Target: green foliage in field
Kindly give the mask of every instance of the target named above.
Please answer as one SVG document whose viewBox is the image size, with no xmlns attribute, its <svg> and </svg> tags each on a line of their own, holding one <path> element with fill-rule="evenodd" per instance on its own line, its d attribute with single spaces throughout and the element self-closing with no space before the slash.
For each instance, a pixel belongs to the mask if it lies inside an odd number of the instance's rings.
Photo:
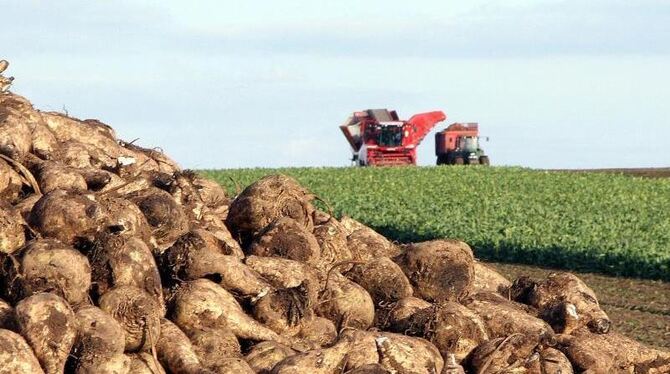
<svg viewBox="0 0 670 374">
<path fill-rule="evenodd" d="M 369 225 L 389 237 L 400 242 L 418 241 L 445 237 L 463 239 L 474 248 L 478 257 L 493 260 L 526 263 L 558 268 L 601 272 L 611 274 L 670 280 L 670 179 L 644 179 L 620 175 L 539 171 L 517 168 L 451 167 L 244 169 L 202 172 L 221 183 L 234 195 L 237 185 L 241 188 L 267 174 L 282 173 L 292 176 L 332 206 L 337 215 L 347 214 Z"/>
</svg>

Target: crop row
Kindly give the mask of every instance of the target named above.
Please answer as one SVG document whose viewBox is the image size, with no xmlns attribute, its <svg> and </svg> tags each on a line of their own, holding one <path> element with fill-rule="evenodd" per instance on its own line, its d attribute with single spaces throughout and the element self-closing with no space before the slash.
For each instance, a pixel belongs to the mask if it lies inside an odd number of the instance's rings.
<svg viewBox="0 0 670 374">
<path fill-rule="evenodd" d="M 670 179 L 653 180 L 608 174 L 553 172 L 514 168 L 430 167 L 403 167 L 399 168 L 314 168 L 213 170 L 202 172 L 224 185 L 231 194 L 266 174 L 283 173 L 294 177 L 329 205 L 337 215 L 346 214 L 367 224 L 400 243 L 446 237 L 464 240 L 473 247 L 478 257 L 491 260 L 532 264 L 559 268 L 666 280 L 670 280 Z"/>
</svg>

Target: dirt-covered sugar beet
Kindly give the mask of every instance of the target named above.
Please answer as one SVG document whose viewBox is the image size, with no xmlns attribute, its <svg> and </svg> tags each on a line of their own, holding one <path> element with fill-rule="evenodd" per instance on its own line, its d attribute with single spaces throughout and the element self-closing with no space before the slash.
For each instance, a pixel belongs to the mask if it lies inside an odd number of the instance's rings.
<svg viewBox="0 0 670 374">
<path fill-rule="evenodd" d="M 129 200 L 136 204 L 145 216 L 151 228 L 158 249 L 162 250 L 170 246 L 182 235 L 187 232 L 189 227 L 187 217 L 181 206 L 178 205 L 169 193 L 157 188 L 154 187 L 134 192 L 128 196 Z"/>
<path fill-rule="evenodd" d="M 103 231 L 110 233 L 114 233 L 130 237 L 136 237 L 142 240 L 152 248 L 156 245 L 155 240 L 152 236 L 152 229 L 148 223 L 144 215 L 137 205 L 124 198 L 112 196 L 106 194 L 97 197 L 98 203 L 104 208 L 106 215 Z"/>
<path fill-rule="evenodd" d="M 76 344 L 78 352 L 76 374 L 92 374 L 97 373 L 111 374 L 129 372 L 131 363 L 130 358 L 124 355 L 125 341 L 125 332 L 121 325 L 109 314 L 94 306 L 85 306 L 76 311 L 75 317 L 78 331 Z"/>
<path fill-rule="evenodd" d="M 296 354 L 297 352 L 285 345 L 272 341 L 265 341 L 254 345 L 244 358 L 245 360 L 254 371 L 258 373 L 270 373 L 272 369 L 279 362 L 288 357 Z"/>
<path fill-rule="evenodd" d="M 246 314 L 234 296 L 212 281 L 205 279 L 199 279 L 192 281 L 186 282 L 179 287 L 174 297 L 171 319 L 182 329 L 186 331 L 193 331 L 204 328 L 216 328 L 224 326 L 230 329 L 238 338 L 257 341 L 274 340 L 283 342 L 277 333 Z"/>
<path fill-rule="evenodd" d="M 144 350 L 149 350 L 156 342 L 160 333 L 160 322 L 162 311 L 157 301 L 145 291 L 139 288 L 131 286 L 118 286 L 111 289 L 101 296 L 99 303 L 100 308 L 114 318 L 122 327 L 125 333 L 125 351 L 133 352 Z"/>
<path fill-rule="evenodd" d="M 203 366 L 211 369 L 226 365 L 231 358 L 242 358 L 240 344 L 237 338 L 231 331 L 224 327 L 206 328 L 184 333 L 188 334 L 187 335 L 199 360 Z"/>
<path fill-rule="evenodd" d="M 139 288 L 155 299 L 161 310 L 165 309 L 160 275 L 156 263 L 149 247 L 141 239 L 118 234 L 103 233 L 97 236 L 88 254 L 91 263 L 94 285 L 91 293 L 96 297 L 100 297 L 116 286 L 130 286 Z"/>
<path fill-rule="evenodd" d="M 570 374 L 574 371 L 566 356 L 559 351 L 538 342 L 533 336 L 528 336 L 520 333 L 510 335 L 504 338 L 497 338 L 485 342 L 475 349 L 469 359 L 469 367 L 472 372 L 486 374 L 519 372 L 524 373 Z"/>
<path fill-rule="evenodd" d="M 70 191 L 60 190 L 54 190 L 41 197 L 34 206 L 29 216 L 29 224 L 44 237 L 53 238 L 70 245 L 77 244 L 83 241 L 91 241 L 100 228 L 106 217 L 103 209 L 91 196 L 78 194 Z"/>
<path fill-rule="evenodd" d="M 304 263 L 297 261 L 274 257 L 264 257 L 251 255 L 246 257 L 245 264 L 270 283 L 273 288 L 293 288 L 301 285 L 306 289 L 309 300 L 312 305 L 316 305 L 321 286 L 319 278 L 319 271 Z"/>
<path fill-rule="evenodd" d="M 52 292 L 62 297 L 73 306 L 88 302 L 88 292 L 91 285 L 91 269 L 88 259 L 78 251 L 53 239 L 43 239 L 33 241 L 25 247 L 18 263 L 17 279 L 19 290 L 15 296 L 22 298 L 41 292 Z"/>
<path fill-rule="evenodd" d="M 280 334 L 295 335 L 305 320 L 312 318 L 314 313 L 310 302 L 307 288 L 301 285 L 291 288 L 282 288 L 269 291 L 264 295 L 258 297 L 253 306 L 253 314 L 254 318 L 275 331 Z"/>
<path fill-rule="evenodd" d="M 367 262 L 380 257 L 393 257 L 401 254 L 402 249 L 374 230 L 348 217 L 342 218 L 342 224 L 348 234 L 347 239 L 347 245 L 351 253 L 354 260 Z"/>
<path fill-rule="evenodd" d="M 130 367 L 129 374 L 166 374 L 165 370 L 156 357 L 149 353 L 145 352 L 139 352 L 125 355 L 130 359 Z"/>
<path fill-rule="evenodd" d="M 388 319 L 389 330 L 408 335 L 425 338 L 436 346 L 444 358 L 453 353 L 457 362 L 461 362 L 479 345 L 489 339 L 489 333 L 484 321 L 480 316 L 462 305 L 455 302 L 444 302 L 434 305 L 428 304 L 418 308 L 411 306 L 418 304 L 410 298 L 401 300 L 390 312 Z"/>
<path fill-rule="evenodd" d="M 42 193 L 47 193 L 56 190 L 63 190 L 77 192 L 83 192 L 87 191 L 88 187 L 86 180 L 82 174 L 75 169 L 55 162 L 43 162 L 34 168 L 34 174 Z"/>
<path fill-rule="evenodd" d="M 231 202 L 226 222 L 234 236 L 240 238 L 244 243 L 264 229 L 273 221 L 281 217 L 287 217 L 291 218 L 310 231 L 313 229 L 313 215 L 315 210 L 311 203 L 313 196 L 293 179 L 283 175 L 272 175 L 263 178 L 250 185 L 238 196 Z"/>
<path fill-rule="evenodd" d="M 31 121 L 31 108 L 24 98 L 14 95 L 3 94 L 0 98 L 0 153 L 15 160 L 22 160 L 24 156 L 30 152 L 31 148 L 31 130 L 29 122 Z"/>
<path fill-rule="evenodd" d="M 320 256 L 320 248 L 318 243 L 312 232 L 307 229 L 297 221 L 287 217 L 282 217 L 270 223 L 265 230 L 260 233 L 250 246 L 246 253 L 259 256 L 280 257 L 299 261 L 314 266 L 319 262 Z"/>
<path fill-rule="evenodd" d="M 359 329 L 366 329 L 372 325 L 374 321 L 374 303 L 371 296 L 364 288 L 348 279 L 335 271 L 330 274 L 325 283 L 323 290 L 320 294 L 315 310 L 318 315 L 328 319 L 335 323 L 339 330 L 345 327 L 351 327 Z"/>
<path fill-rule="evenodd" d="M 345 372 L 346 358 L 352 342 L 348 339 L 343 339 L 331 347 L 327 348 L 319 348 L 302 353 L 298 353 L 287 357 L 275 365 L 272 370 L 273 374 L 295 374 L 307 372 L 318 374 L 324 374 Z"/>
<path fill-rule="evenodd" d="M 506 337 L 512 334 L 520 333 L 525 335 L 532 336 L 539 340 L 545 337 L 553 336 L 554 332 L 548 324 L 537 316 L 536 312 L 527 306 L 506 299 L 497 293 L 487 292 L 482 292 L 473 295 L 464 300 L 463 304 L 482 318 L 488 329 L 491 338 Z"/>
<path fill-rule="evenodd" d="M 319 270 L 325 273 L 335 264 L 353 260 L 353 255 L 348 245 L 347 240 L 348 232 L 345 227 L 332 216 L 328 215 L 325 220 L 315 225 L 313 233 L 320 247 L 320 256 L 318 264 L 316 266 Z M 344 271 L 349 268 L 343 267 L 339 270 Z"/>
<path fill-rule="evenodd" d="M 568 358 L 577 372 L 610 373 L 621 373 L 628 372 L 652 374 L 658 374 L 670 372 L 670 353 L 650 348 L 618 333 L 612 332 L 605 334 L 597 334 L 589 331 L 587 327 L 583 327 L 570 334 L 562 334 L 557 336 L 557 346 Z"/>
<path fill-rule="evenodd" d="M 350 279 L 361 286 L 366 289 L 377 305 L 380 303 L 388 303 L 396 301 L 406 297 L 412 296 L 413 292 L 412 286 L 400 267 L 390 259 L 385 257 L 381 257 L 362 264 L 355 264 L 352 269 L 344 274 Z"/>
<path fill-rule="evenodd" d="M 173 323 L 166 319 L 160 320 L 160 336 L 157 341 L 156 346 L 160 363 L 170 372 L 175 373 L 198 374 L 214 374 L 214 372 L 206 369 L 201 363 L 188 337 Z"/>
<path fill-rule="evenodd" d="M 43 374 L 44 372 L 41 367 L 31 348 L 22 336 L 10 330 L 0 328 L 0 373 L 5 374 Z"/>
<path fill-rule="evenodd" d="M 297 338 L 306 342 L 308 346 L 323 347 L 331 346 L 338 339 L 338 331 L 334 323 L 330 320 L 322 317 L 313 316 L 310 318 L 304 318 L 301 324 L 300 330 L 296 336 Z"/>
<path fill-rule="evenodd" d="M 238 257 L 230 255 L 224 255 L 219 248 L 206 245 L 199 236 L 190 233 L 178 239 L 176 243 L 162 254 L 160 260 L 163 273 L 163 280 L 172 283 L 206 278 L 214 281 L 229 291 L 237 293 L 244 296 L 255 297 L 268 291 L 271 287 L 265 280 L 252 269 L 242 262 Z"/>
<path fill-rule="evenodd" d="M 514 300 L 531 305 L 539 310 L 540 316 L 548 322 L 557 333 L 569 333 L 586 325 L 593 332 L 604 334 L 609 331 L 611 324 L 609 317 L 601 308 L 595 294 L 581 279 L 570 273 L 552 273 L 545 279 L 537 281 L 524 277 L 517 279 L 510 288 L 510 294 Z"/>
<path fill-rule="evenodd" d="M 398 327 L 394 329 L 391 329 L 391 325 L 404 325 L 404 323 L 411 320 L 416 313 L 421 314 L 422 310 L 426 310 L 433 307 L 433 304 L 416 297 L 410 296 L 384 306 L 377 306 L 375 313 L 375 325 L 378 329 L 395 331 L 403 327 Z"/>
<path fill-rule="evenodd" d="M 401 267 L 412 284 L 416 296 L 435 302 L 450 300 L 457 301 L 463 298 L 472 292 L 474 279 L 474 257 L 471 249 L 466 243 L 455 240 L 436 240 L 408 245 L 403 254 L 398 256 L 394 259 Z"/>
<path fill-rule="evenodd" d="M 478 261 L 475 261 L 474 266 L 474 271 L 475 275 L 473 285 L 475 292 L 481 292 L 485 291 L 496 292 L 506 296 L 512 283 L 502 275 L 492 268 Z"/>
<path fill-rule="evenodd" d="M 14 169 L 10 163 L 0 158 L 0 199 L 9 203 L 13 203 L 19 200 L 21 191 L 24 184 L 24 180 L 18 172 Z"/>
<path fill-rule="evenodd" d="M 0 254 L 11 254 L 25 244 L 25 234 L 23 220 L 19 212 L 13 209 L 9 206 L 3 206 L 0 202 Z"/>
<path fill-rule="evenodd" d="M 51 293 L 39 293 L 21 300 L 16 306 L 16 317 L 19 331 L 33 350 L 46 374 L 56 374 L 63 373 L 66 361 L 77 336 L 76 318 L 73 311 L 64 299 Z"/>
</svg>

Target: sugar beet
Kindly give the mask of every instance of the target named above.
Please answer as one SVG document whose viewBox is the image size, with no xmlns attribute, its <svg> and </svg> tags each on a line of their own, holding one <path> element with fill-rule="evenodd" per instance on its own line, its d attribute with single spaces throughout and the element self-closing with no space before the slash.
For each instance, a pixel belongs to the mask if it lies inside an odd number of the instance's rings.
<svg viewBox="0 0 670 374">
<path fill-rule="evenodd" d="M 119 323 L 110 315 L 95 306 L 86 306 L 79 309 L 75 314 L 78 332 L 77 344 L 78 360 L 76 374 L 93 374 L 97 373 L 106 374 L 129 373 L 131 362 L 130 358 L 124 355 L 125 341 L 125 332 Z"/>
<path fill-rule="evenodd" d="M 160 334 L 160 330 L 161 308 L 156 299 L 140 288 L 129 286 L 118 286 L 111 289 L 101 296 L 99 303 L 101 309 L 112 316 L 116 320 L 120 323 L 125 333 L 125 351 L 131 352 L 145 350 L 149 350 L 155 344 Z"/>
<path fill-rule="evenodd" d="M 314 209 L 311 203 L 312 195 L 292 178 L 282 175 L 272 175 L 262 178 L 249 186 L 231 202 L 226 222 L 234 236 L 241 238 L 243 242 L 257 234 L 273 221 L 281 217 L 288 217 L 295 220 L 310 231 L 313 229 L 313 217 Z"/>
<path fill-rule="evenodd" d="M 12 331 L 0 328 L 0 374 L 43 374 L 44 372 L 41 367 L 31 348 L 22 336 Z"/>
<path fill-rule="evenodd" d="M 24 299 L 16 305 L 16 316 L 20 334 L 24 336 L 47 374 L 59 374 L 63 372 L 67 357 L 75 341 L 77 334 L 77 328 L 74 314 L 67 302 L 59 296 L 49 293 L 40 293 Z"/>
<path fill-rule="evenodd" d="M 274 221 L 263 230 L 253 242 L 247 251 L 248 254 L 259 256 L 271 256 L 285 258 L 303 262 L 309 265 L 315 265 L 319 262 L 320 254 L 320 248 L 318 243 L 312 232 L 307 229 L 297 221 L 287 217 L 282 217 Z"/>
<path fill-rule="evenodd" d="M 447 300 L 456 301 L 468 295 L 473 290 L 474 272 L 474 257 L 470 248 L 466 243 L 455 240 L 436 240 L 408 245 L 404 253 L 395 259 L 405 273 L 414 288 L 415 295 L 428 301 L 443 301 Z"/>
<path fill-rule="evenodd" d="M 537 282 L 526 277 L 522 277 L 516 280 L 510 289 L 510 294 L 516 300 L 531 305 L 539 310 L 542 317 L 559 333 L 569 333 L 583 326 L 588 326 L 593 332 L 602 333 L 607 333 L 611 325 L 611 321 L 605 312 L 601 309 L 595 294 L 581 279 L 570 273 L 552 273 L 545 279 Z"/>
<path fill-rule="evenodd" d="M 62 297 L 72 305 L 77 305 L 88 301 L 88 292 L 91 285 L 91 269 L 88 259 L 78 251 L 53 239 L 43 239 L 34 241 L 27 245 L 20 260 L 19 281 L 21 289 L 19 293 L 21 298 L 42 292 L 52 292 Z"/>
</svg>

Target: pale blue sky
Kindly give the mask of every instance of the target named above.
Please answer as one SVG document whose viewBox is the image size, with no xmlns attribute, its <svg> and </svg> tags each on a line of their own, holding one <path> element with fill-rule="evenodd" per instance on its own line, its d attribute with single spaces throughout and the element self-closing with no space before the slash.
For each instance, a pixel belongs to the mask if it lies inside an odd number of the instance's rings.
<svg viewBox="0 0 670 374">
<path fill-rule="evenodd" d="M 200 168 L 259 166 L 348 166 L 349 149 L 337 126 L 353 111 L 370 107 L 396 108 L 403 118 L 422 111 L 443 109 L 449 121 L 478 121 L 491 140 L 485 146 L 495 164 L 555 168 L 670 166 L 670 2 L 661 0 L 471 1 L 293 1 L 62 1 L 0 0 L 3 22 L 0 38 L 0 57 L 12 62 L 8 74 L 16 76 L 14 91 L 30 98 L 40 109 L 65 110 L 81 118 L 98 118 L 116 128 L 120 137 L 150 146 L 160 146 L 185 167 Z M 420 164 L 434 164 L 432 132 L 419 149 Z"/>
</svg>

